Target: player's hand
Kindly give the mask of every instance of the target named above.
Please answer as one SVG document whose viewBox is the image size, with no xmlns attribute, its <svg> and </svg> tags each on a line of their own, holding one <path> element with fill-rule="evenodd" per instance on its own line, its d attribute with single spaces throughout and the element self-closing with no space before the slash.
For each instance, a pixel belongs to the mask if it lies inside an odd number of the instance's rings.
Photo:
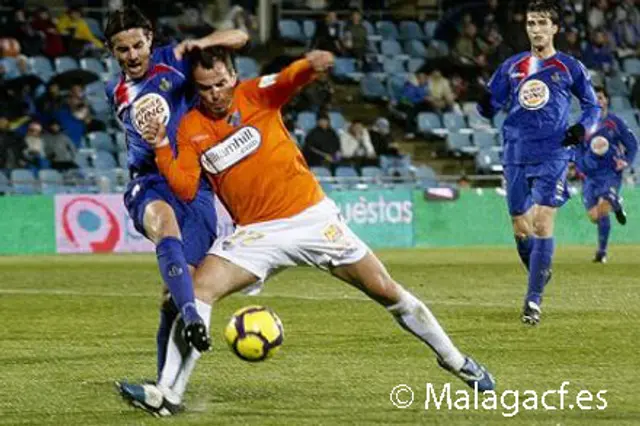
<svg viewBox="0 0 640 426">
<path fill-rule="evenodd" d="M 619 158 L 616 158 L 615 161 L 615 167 L 616 171 L 621 171 L 626 168 L 628 167 L 628 162 L 623 159 Z"/>
<path fill-rule="evenodd" d="M 583 125 L 578 123 L 568 128 L 565 134 L 565 138 L 562 143 L 564 147 L 574 146 L 580 144 L 584 139 L 585 133 L 585 129 Z"/>
<path fill-rule="evenodd" d="M 200 48 L 201 47 L 198 40 L 185 40 L 178 44 L 174 49 L 174 54 L 177 60 L 182 60 L 185 54 L 196 48 Z"/>
<path fill-rule="evenodd" d="M 183 330 L 183 336 L 185 340 L 188 344 L 192 346 L 200 352 L 204 352 L 210 350 L 211 346 L 211 339 L 204 323 L 202 320 L 200 320 L 187 324 Z"/>
<path fill-rule="evenodd" d="M 305 55 L 307 59 L 311 64 L 312 68 L 317 72 L 326 72 L 329 68 L 333 66 L 334 62 L 334 54 L 328 51 L 318 50 L 314 50 L 309 52 Z"/>
<path fill-rule="evenodd" d="M 169 140 L 167 136 L 165 125 L 160 118 L 156 120 L 152 120 L 146 124 L 142 131 L 142 136 L 145 141 L 150 145 L 155 148 L 157 148 L 169 144 Z"/>
</svg>

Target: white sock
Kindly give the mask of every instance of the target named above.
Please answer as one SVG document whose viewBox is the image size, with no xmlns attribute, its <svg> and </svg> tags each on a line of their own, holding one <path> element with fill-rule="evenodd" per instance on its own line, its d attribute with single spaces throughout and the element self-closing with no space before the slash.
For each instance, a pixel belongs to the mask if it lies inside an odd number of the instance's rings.
<svg viewBox="0 0 640 426">
<path fill-rule="evenodd" d="M 202 354 L 191 347 L 188 355 L 182 364 L 182 368 L 180 370 L 171 390 L 182 399 L 183 394 L 187 388 L 187 383 L 191 374 Z M 211 306 L 197 299 L 196 300 L 196 309 L 207 327 L 209 331 L 211 320 Z"/>
<path fill-rule="evenodd" d="M 416 336 L 428 345 L 445 363 L 456 371 L 460 370 L 464 364 L 465 358 L 454 345 L 448 336 L 439 324 L 437 320 L 427 307 L 423 303 L 410 293 L 401 289 L 400 301 L 395 304 L 388 307 L 387 308 L 401 326 Z"/>
<path fill-rule="evenodd" d="M 160 376 L 158 387 L 161 389 L 170 389 L 171 393 L 164 393 L 168 396 L 171 396 L 170 401 L 174 403 L 179 403 L 184 393 L 188 379 L 195 367 L 195 364 L 201 355 L 198 351 L 190 347 L 188 347 L 182 336 L 182 328 L 178 326 L 179 317 L 174 321 L 167 346 L 167 352 L 165 364 Z M 196 299 L 195 303 L 197 312 L 203 320 L 209 330 L 212 306 Z"/>
</svg>

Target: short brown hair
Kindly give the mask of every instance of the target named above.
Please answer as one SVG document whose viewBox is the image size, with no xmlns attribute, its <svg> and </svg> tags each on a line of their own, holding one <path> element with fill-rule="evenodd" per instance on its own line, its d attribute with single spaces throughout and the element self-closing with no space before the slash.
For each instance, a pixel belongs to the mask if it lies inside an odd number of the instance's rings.
<svg viewBox="0 0 640 426">
<path fill-rule="evenodd" d="M 215 62 L 223 62 L 230 73 L 235 74 L 236 73 L 234 61 L 234 56 L 231 50 L 218 46 L 214 46 L 203 49 L 196 48 L 190 51 L 189 54 L 189 59 L 191 60 L 193 68 L 199 66 L 205 69 L 213 69 Z"/>
<path fill-rule="evenodd" d="M 151 22 L 142 12 L 139 8 L 134 5 L 130 5 L 120 9 L 113 11 L 109 14 L 104 33 L 107 45 L 111 45 L 111 38 L 115 35 L 123 31 L 136 28 L 140 28 L 153 34 L 153 26 Z"/>
</svg>

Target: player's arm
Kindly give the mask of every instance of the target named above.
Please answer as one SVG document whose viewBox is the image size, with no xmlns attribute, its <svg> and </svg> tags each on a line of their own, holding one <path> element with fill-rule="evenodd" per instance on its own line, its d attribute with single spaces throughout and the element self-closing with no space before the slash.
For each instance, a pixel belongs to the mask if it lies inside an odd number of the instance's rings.
<svg viewBox="0 0 640 426">
<path fill-rule="evenodd" d="M 484 117 L 490 119 L 494 116 L 497 111 L 505 107 L 509 99 L 510 89 L 510 83 L 508 71 L 511 62 L 507 61 L 502 64 L 494 73 L 488 83 L 477 107 L 478 112 Z"/>
<path fill-rule="evenodd" d="M 597 97 L 587 70 L 579 61 L 572 74 L 573 82 L 571 89 L 573 94 L 578 98 L 581 108 L 582 114 L 577 124 L 581 125 L 585 131 L 593 131 L 601 117 L 601 109 L 597 101 Z"/>
<path fill-rule="evenodd" d="M 625 154 L 624 158 L 620 158 L 627 164 L 625 165 L 633 164 L 638 151 L 638 141 L 636 137 L 624 121 L 620 120 L 619 129 L 620 139 L 625 148 Z"/>
<path fill-rule="evenodd" d="M 188 130 L 189 120 L 182 118 L 177 135 L 177 143 L 178 155 L 174 157 L 166 131 L 165 125 L 160 121 L 150 123 L 144 128 L 142 136 L 147 142 L 154 147 L 156 155 L 156 163 L 161 173 L 167 180 L 173 192 L 180 198 L 186 201 L 190 201 L 194 199 L 198 190 L 201 173 L 201 168 L 198 151 L 192 142 Z"/>
<path fill-rule="evenodd" d="M 295 95 L 301 88 L 312 81 L 319 73 L 326 72 L 334 64 L 334 57 L 331 52 L 319 50 L 314 50 L 306 54 L 304 58 L 295 61 L 286 67 L 277 74 L 267 75 L 256 79 L 257 85 L 256 90 L 252 94 L 260 103 L 273 108 L 279 108 Z"/>
<path fill-rule="evenodd" d="M 190 51 L 194 48 L 204 49 L 209 47 L 218 46 L 230 49 L 240 49 L 246 44 L 250 37 L 243 31 L 235 29 L 231 29 L 229 30 L 225 30 L 215 31 L 204 37 L 198 39 L 186 40 L 178 44 L 174 49 L 174 55 L 179 60 L 183 59 L 184 54 Z"/>
</svg>

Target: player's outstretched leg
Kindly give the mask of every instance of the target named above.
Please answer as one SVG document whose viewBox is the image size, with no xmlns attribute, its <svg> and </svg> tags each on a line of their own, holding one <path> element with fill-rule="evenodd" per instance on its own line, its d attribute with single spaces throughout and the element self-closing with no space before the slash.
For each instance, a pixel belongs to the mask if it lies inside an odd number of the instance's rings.
<svg viewBox="0 0 640 426">
<path fill-rule="evenodd" d="M 464 381 L 473 389 L 476 385 L 481 392 L 495 389 L 495 382 L 492 376 L 485 367 L 476 362 L 471 358 L 462 354 L 454 345 L 429 309 L 418 299 L 393 280 L 376 256 L 368 252 L 362 259 L 355 263 L 336 267 L 332 271 L 333 275 L 355 286 L 364 292 L 370 297 L 386 307 L 400 325 L 430 347 L 436 354 L 439 365 Z"/>
<path fill-rule="evenodd" d="M 514 233 L 514 237 L 516 244 L 518 254 L 523 264 L 528 271 L 530 267 L 530 259 L 533 246 L 533 236 L 531 218 L 531 214 L 527 213 L 523 215 L 512 217 L 512 221 Z"/>
<path fill-rule="evenodd" d="M 163 302 L 160 311 L 160 321 L 156 336 L 157 352 L 157 380 L 159 380 L 166 358 L 167 346 L 169 339 L 172 325 L 178 314 L 178 311 L 168 291 L 165 286 L 163 293 Z"/>
<path fill-rule="evenodd" d="M 609 204 L 601 198 L 597 205 L 588 210 L 588 215 L 590 219 L 596 226 L 598 234 L 598 246 L 594 257 L 593 262 L 598 263 L 607 263 L 607 248 L 611 227 L 611 223 L 609 215 Z"/>
</svg>

